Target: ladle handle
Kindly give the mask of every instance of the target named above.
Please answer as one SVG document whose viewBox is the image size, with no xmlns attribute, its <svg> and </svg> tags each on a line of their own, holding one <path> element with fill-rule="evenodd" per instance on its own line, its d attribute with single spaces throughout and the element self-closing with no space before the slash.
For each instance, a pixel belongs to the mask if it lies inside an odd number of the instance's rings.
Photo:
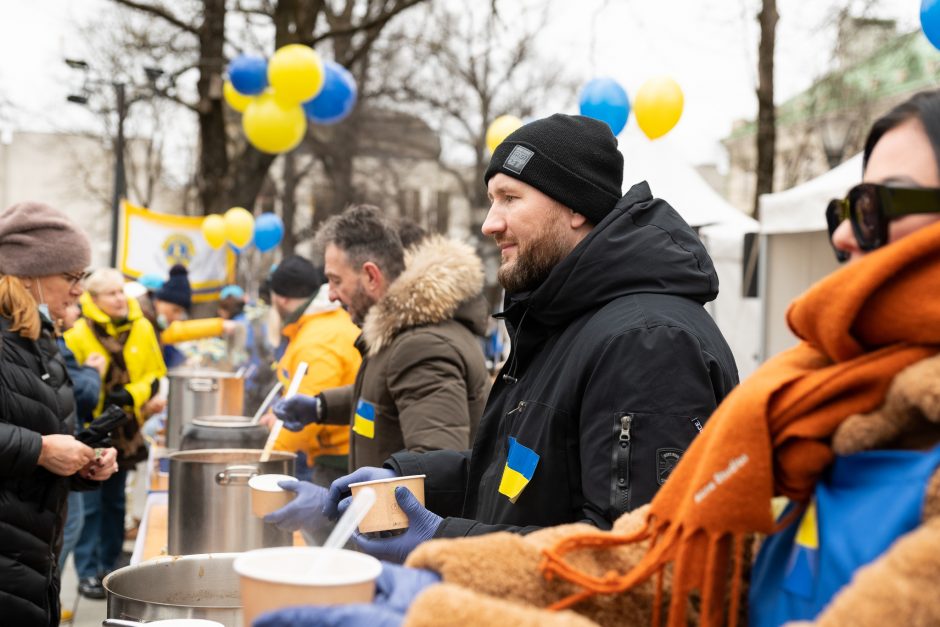
<svg viewBox="0 0 940 627">
<path fill-rule="evenodd" d="M 280 419 L 276 419 L 266 442 L 260 458 L 260 462 L 267 462 L 269 459 L 274 446 L 283 424 Z M 300 362 L 294 374 L 284 398 L 289 398 L 296 394 L 300 386 L 301 382 L 307 371 L 309 365 L 305 362 Z"/>
</svg>

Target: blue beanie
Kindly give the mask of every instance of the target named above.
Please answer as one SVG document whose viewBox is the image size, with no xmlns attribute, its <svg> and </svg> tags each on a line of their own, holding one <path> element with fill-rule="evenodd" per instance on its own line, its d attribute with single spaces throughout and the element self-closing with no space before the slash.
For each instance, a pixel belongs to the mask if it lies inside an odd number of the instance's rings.
<svg viewBox="0 0 940 627">
<path fill-rule="evenodd" d="M 155 299 L 171 303 L 182 307 L 188 311 L 191 307 L 192 301 L 192 292 L 188 277 L 188 273 L 186 269 L 183 265 L 177 264 L 170 269 L 169 277 L 166 281 L 155 293 Z"/>
<path fill-rule="evenodd" d="M 239 285 L 231 284 L 226 286 L 221 290 L 220 295 L 220 299 L 224 299 L 230 297 L 238 299 L 243 299 L 245 295 L 244 291 Z"/>
<path fill-rule="evenodd" d="M 141 276 L 136 280 L 149 291 L 155 291 L 160 289 L 166 280 L 160 275 L 155 273 L 149 273 Z"/>
</svg>

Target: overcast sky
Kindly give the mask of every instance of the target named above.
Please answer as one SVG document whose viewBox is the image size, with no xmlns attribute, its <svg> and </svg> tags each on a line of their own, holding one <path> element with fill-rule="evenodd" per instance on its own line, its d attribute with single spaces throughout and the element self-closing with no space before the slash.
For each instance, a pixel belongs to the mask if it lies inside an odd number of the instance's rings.
<svg viewBox="0 0 940 627">
<path fill-rule="evenodd" d="M 691 163 L 722 161 L 719 140 L 729 133 L 733 120 L 756 116 L 756 65 L 758 0 L 554 0 L 550 23 L 538 41 L 543 52 L 555 62 L 564 64 L 577 77 L 611 76 L 620 82 L 631 97 L 646 79 L 659 75 L 673 76 L 685 93 L 684 117 L 667 140 Z M 65 96 L 75 84 L 75 74 L 61 61 L 65 56 L 81 54 L 81 45 L 74 28 L 75 22 L 90 19 L 110 5 L 102 0 L 3 0 L 0 18 L 0 103 L 6 100 L 14 104 L 14 115 L 7 114 L 6 127 L 40 130 L 88 125 L 91 117 L 78 106 L 66 103 Z M 779 20 L 776 61 L 777 102 L 781 102 L 805 88 L 824 71 L 830 59 L 834 29 L 825 25 L 834 8 L 848 4 L 850 0 L 778 0 Z M 875 15 L 897 19 L 903 32 L 918 28 L 919 0 L 883 0 L 876 2 Z M 632 114 L 626 133 L 638 133 Z M 577 101 L 562 107 L 568 112 L 577 112 Z"/>
</svg>

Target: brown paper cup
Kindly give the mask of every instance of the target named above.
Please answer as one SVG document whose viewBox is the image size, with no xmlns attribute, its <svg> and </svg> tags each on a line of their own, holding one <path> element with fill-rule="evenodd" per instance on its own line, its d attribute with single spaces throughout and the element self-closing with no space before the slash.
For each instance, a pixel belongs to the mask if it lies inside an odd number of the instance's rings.
<svg viewBox="0 0 940 627">
<path fill-rule="evenodd" d="M 332 605 L 372 602 L 375 591 L 375 580 L 381 572 L 381 563 L 370 555 L 342 549 L 324 549 L 320 547 L 280 547 L 249 551 L 236 558 L 233 567 L 239 576 L 244 625 L 251 625 L 260 614 L 290 606 L 305 605 Z"/>
<path fill-rule="evenodd" d="M 380 480 L 354 483 L 349 486 L 354 497 L 361 488 L 368 486 L 376 491 L 376 502 L 358 526 L 360 533 L 366 533 L 407 528 L 409 524 L 407 516 L 400 508 L 395 497 L 395 487 L 402 486 L 408 488 L 422 505 L 425 503 L 424 485 L 425 475 L 414 475 Z"/>
<path fill-rule="evenodd" d="M 251 493 L 251 501 L 252 513 L 259 518 L 282 508 L 295 498 L 296 493 L 282 489 L 277 485 L 279 481 L 294 480 L 293 476 L 276 474 L 254 475 L 248 482 Z"/>
</svg>

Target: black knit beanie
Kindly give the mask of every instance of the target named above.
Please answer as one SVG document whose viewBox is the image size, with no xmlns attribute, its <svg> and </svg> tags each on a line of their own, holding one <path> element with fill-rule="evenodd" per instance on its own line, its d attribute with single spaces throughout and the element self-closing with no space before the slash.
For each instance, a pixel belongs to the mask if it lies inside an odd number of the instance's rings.
<svg viewBox="0 0 940 627">
<path fill-rule="evenodd" d="M 322 270 L 313 265 L 310 261 L 303 257 L 296 255 L 283 259 L 272 274 L 270 280 L 271 291 L 275 294 L 290 298 L 308 298 L 314 295 L 325 281 L 325 277 Z"/>
<path fill-rule="evenodd" d="M 585 217 L 594 225 L 598 224 L 613 208 L 622 196 L 623 158 L 617 147 L 617 140 L 606 123 L 588 117 L 560 114 L 555 114 L 547 118 L 536 120 L 524 125 L 508 136 L 495 150 L 484 177 L 485 185 L 491 177 L 500 172 L 524 182 Z"/>
<path fill-rule="evenodd" d="M 188 273 L 186 267 L 180 264 L 172 266 L 169 273 L 169 277 L 158 290 L 154 294 L 155 298 L 159 300 L 177 305 L 188 311 L 191 309 L 192 301 L 192 290 L 188 278 Z"/>
</svg>

